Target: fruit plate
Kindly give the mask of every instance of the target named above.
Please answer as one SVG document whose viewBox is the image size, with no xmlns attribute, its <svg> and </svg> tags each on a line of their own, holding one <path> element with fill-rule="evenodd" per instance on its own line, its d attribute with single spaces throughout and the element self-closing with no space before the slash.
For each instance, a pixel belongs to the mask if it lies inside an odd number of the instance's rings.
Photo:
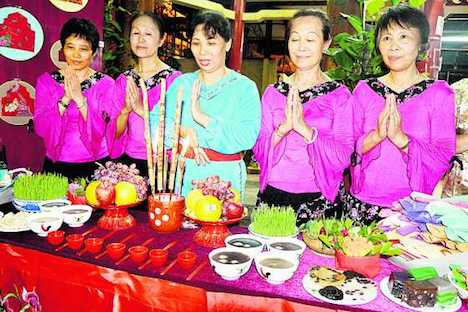
<svg viewBox="0 0 468 312">
<path fill-rule="evenodd" d="M 304 289 L 311 295 L 316 298 L 329 303 L 344 305 L 360 305 L 369 303 L 377 298 L 378 288 L 376 284 L 370 279 L 363 277 L 355 276 L 357 277 L 346 278 L 341 285 L 333 286 L 329 286 L 342 295 L 342 298 L 333 299 L 325 296 L 320 293 L 320 290 L 326 287 L 315 281 L 310 275 L 310 272 L 307 272 L 302 281 Z"/>
<path fill-rule="evenodd" d="M 126 205 L 122 205 L 118 206 L 114 205 L 101 206 L 89 204 L 91 207 L 103 209 L 105 211 L 103 216 L 99 219 L 97 224 L 101 228 L 108 230 L 118 230 L 127 229 L 132 227 L 136 225 L 136 221 L 133 216 L 128 213 L 128 208 L 134 207 L 140 205 L 144 201 L 139 201 L 134 203 Z"/>
<path fill-rule="evenodd" d="M 405 308 L 413 311 L 430 312 L 453 312 L 457 311 L 461 308 L 462 304 L 461 300 L 458 296 L 454 304 L 446 306 L 442 306 L 436 303 L 437 304 L 433 307 L 418 308 L 410 306 L 401 300 L 397 298 L 391 294 L 391 290 L 389 288 L 389 277 L 387 276 L 381 280 L 380 284 L 380 288 L 383 295 L 395 303 Z"/>
<path fill-rule="evenodd" d="M 188 219 L 192 221 L 201 225 L 200 230 L 196 232 L 193 239 L 196 243 L 202 246 L 214 248 L 223 247 L 226 236 L 232 235 L 227 226 L 233 224 L 240 222 L 245 216 L 245 215 L 239 218 L 225 220 L 211 221 L 203 221 L 187 215 L 185 215 Z"/>
</svg>

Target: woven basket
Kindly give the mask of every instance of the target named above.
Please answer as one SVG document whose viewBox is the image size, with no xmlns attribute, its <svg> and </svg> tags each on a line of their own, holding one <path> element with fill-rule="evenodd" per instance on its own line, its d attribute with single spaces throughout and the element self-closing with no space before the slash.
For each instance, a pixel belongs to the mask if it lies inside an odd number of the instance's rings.
<svg viewBox="0 0 468 312">
<path fill-rule="evenodd" d="M 303 232 L 303 240 L 309 248 L 316 252 L 317 253 L 328 256 L 333 256 L 336 254 L 335 253 L 334 249 L 329 248 L 324 245 L 319 239 L 315 239 L 310 236 L 307 232 Z"/>
</svg>

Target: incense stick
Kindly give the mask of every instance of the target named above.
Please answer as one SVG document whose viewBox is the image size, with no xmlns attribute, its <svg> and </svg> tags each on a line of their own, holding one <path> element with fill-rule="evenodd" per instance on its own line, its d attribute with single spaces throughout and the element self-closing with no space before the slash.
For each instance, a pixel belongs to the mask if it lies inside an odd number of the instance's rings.
<svg viewBox="0 0 468 312">
<path fill-rule="evenodd" d="M 170 193 L 174 192 L 175 183 L 174 185 L 175 180 L 176 168 L 178 156 L 179 137 L 181 118 L 181 114 L 183 102 L 182 97 L 183 99 L 183 87 L 178 89 L 176 109 L 175 118 L 173 144 L 172 151 L 170 168 L 169 175 L 169 183 L 168 188 Z"/>
<path fill-rule="evenodd" d="M 164 134 L 165 112 L 165 102 L 166 80 L 162 78 L 161 83 L 161 92 L 159 106 L 159 124 L 157 138 L 157 167 L 158 173 L 157 186 L 158 192 L 163 192 L 163 179 L 165 170 L 164 167 L 165 152 L 164 147 Z"/>
<path fill-rule="evenodd" d="M 149 111 L 148 94 L 145 82 L 141 77 L 139 81 L 141 91 L 142 89 L 143 99 L 144 123 L 144 133 L 146 144 L 146 149 L 147 161 L 149 181 L 151 192 L 154 197 L 155 193 L 155 174 L 153 165 L 152 144 L 150 133 L 149 120 Z"/>
<path fill-rule="evenodd" d="M 181 194 L 183 180 L 183 176 L 185 167 L 185 157 L 189 147 L 190 141 L 189 137 L 183 142 L 182 147 L 182 149 L 180 155 L 178 159 L 177 168 L 177 178 L 174 189 L 176 194 Z"/>
</svg>

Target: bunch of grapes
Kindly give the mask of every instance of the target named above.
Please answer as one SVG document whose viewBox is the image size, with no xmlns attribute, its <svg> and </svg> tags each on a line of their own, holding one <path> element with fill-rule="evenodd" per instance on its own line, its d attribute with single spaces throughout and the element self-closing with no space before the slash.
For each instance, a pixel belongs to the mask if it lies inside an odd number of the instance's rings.
<svg viewBox="0 0 468 312">
<path fill-rule="evenodd" d="M 139 201 L 145 199 L 147 194 L 147 183 L 146 179 L 139 175 L 139 171 L 134 163 L 129 166 L 119 163 L 115 163 L 111 161 L 107 161 L 104 166 L 100 166 L 94 173 L 94 179 L 99 180 L 104 184 L 109 184 L 114 185 L 120 182 L 125 181 L 133 184 L 136 188 Z"/>
<path fill-rule="evenodd" d="M 200 189 L 204 195 L 211 195 L 217 197 L 221 201 L 230 200 L 235 197 L 234 193 L 230 190 L 231 186 L 231 181 L 226 181 L 220 180 L 219 176 L 212 176 L 202 180 L 192 180 L 192 187 L 195 189 Z"/>
</svg>

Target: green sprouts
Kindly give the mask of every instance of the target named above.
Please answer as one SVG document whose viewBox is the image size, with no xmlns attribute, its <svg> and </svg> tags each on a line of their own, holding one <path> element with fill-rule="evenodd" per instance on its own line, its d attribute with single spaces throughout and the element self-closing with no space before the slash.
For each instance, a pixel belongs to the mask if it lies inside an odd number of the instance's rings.
<svg viewBox="0 0 468 312">
<path fill-rule="evenodd" d="M 48 174 L 35 174 L 30 176 L 26 175 L 20 176 L 15 182 L 13 187 L 14 197 L 21 200 L 51 200 L 64 198 L 68 189 L 68 182 L 67 178 L 57 174 L 46 173 Z"/>
</svg>

